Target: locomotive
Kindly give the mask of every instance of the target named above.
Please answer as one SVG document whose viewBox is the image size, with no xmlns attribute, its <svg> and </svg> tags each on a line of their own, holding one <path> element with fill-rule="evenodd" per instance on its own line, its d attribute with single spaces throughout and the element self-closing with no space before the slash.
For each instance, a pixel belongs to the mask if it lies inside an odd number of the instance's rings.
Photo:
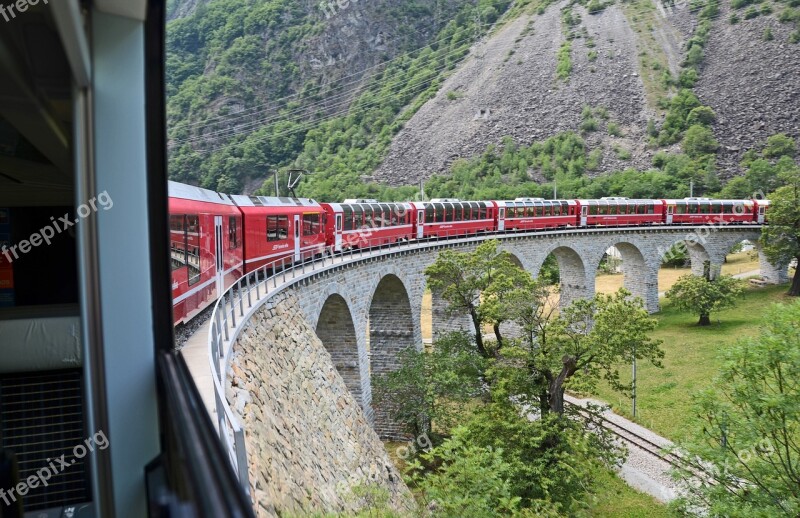
<svg viewBox="0 0 800 518">
<path fill-rule="evenodd" d="M 471 201 L 448 198 L 433 199 L 427 202 L 384 203 L 373 199 L 347 199 L 340 203 L 321 203 L 305 198 L 229 195 L 170 181 L 169 185 L 170 237 L 173 284 L 173 319 L 175 324 L 185 323 L 211 304 L 238 278 L 263 266 L 279 269 L 288 265 L 352 249 L 391 245 L 415 240 L 446 239 L 478 234 L 541 231 L 582 227 L 607 227 L 665 225 L 691 225 L 764 224 L 769 204 L 767 200 L 719 200 L 695 197 L 680 199 L 630 199 L 622 197 L 606 197 L 599 199 L 548 200 L 541 198 L 518 198 L 514 200 Z"/>
</svg>

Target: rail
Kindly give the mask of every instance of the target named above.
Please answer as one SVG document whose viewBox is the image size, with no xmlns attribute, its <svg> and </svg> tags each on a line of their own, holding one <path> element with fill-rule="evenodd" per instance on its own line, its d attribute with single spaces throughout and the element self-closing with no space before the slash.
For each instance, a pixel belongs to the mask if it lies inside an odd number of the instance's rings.
<svg viewBox="0 0 800 518">
<path fill-rule="evenodd" d="M 219 437 L 246 493 L 250 495 L 250 489 L 244 430 L 238 418 L 229 406 L 225 393 L 227 370 L 234 344 L 247 321 L 269 298 L 302 280 L 378 258 L 405 254 L 413 251 L 452 248 L 465 244 L 498 238 L 513 240 L 556 235 L 621 232 L 642 232 L 642 227 L 570 227 L 556 230 L 516 231 L 512 230 L 472 233 L 448 231 L 441 235 L 419 240 L 406 240 L 393 243 L 384 243 L 346 250 L 335 254 L 328 248 L 320 255 L 304 255 L 301 261 L 296 263 L 288 257 L 264 265 L 238 279 L 217 301 L 212 312 L 208 343 L 210 364 L 214 386 L 216 415 Z M 704 226 L 671 225 L 646 227 L 649 232 L 684 231 L 690 230 Z M 731 225 L 718 230 L 737 230 L 760 229 L 761 225 Z M 367 244 L 375 240 L 366 239 Z"/>
</svg>

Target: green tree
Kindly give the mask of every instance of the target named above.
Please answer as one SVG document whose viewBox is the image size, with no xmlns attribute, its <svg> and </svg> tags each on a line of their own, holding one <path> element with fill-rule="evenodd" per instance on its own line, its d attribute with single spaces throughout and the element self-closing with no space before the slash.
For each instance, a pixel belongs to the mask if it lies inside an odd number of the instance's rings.
<svg viewBox="0 0 800 518">
<path fill-rule="evenodd" d="M 689 157 L 696 158 L 703 155 L 715 153 L 719 146 L 712 132 L 708 127 L 698 124 L 694 124 L 686 130 L 682 143 L 682 147 L 684 151 Z"/>
<path fill-rule="evenodd" d="M 710 313 L 726 308 L 733 307 L 743 291 L 743 282 L 730 276 L 722 275 L 712 280 L 704 277 L 689 274 L 681 277 L 675 283 L 666 293 L 666 297 L 673 301 L 678 309 L 700 315 L 698 325 L 703 326 L 710 325 Z"/>
<path fill-rule="evenodd" d="M 778 189 L 769 196 L 770 204 L 767 213 L 768 225 L 762 229 L 761 240 L 763 251 L 769 260 L 776 264 L 784 265 L 793 259 L 800 261 L 800 168 L 795 166 L 782 176 L 787 185 Z M 800 296 L 800 265 L 797 266 L 788 294 L 792 296 Z"/>
<path fill-rule="evenodd" d="M 794 156 L 797 152 L 796 144 L 792 138 L 783 133 L 779 133 L 768 138 L 763 154 L 766 158 L 778 158 L 784 156 Z"/>
<path fill-rule="evenodd" d="M 687 123 L 690 125 L 698 124 L 705 125 L 710 125 L 715 120 L 716 116 L 715 112 L 709 106 L 700 106 L 691 110 L 687 118 Z"/>
<path fill-rule="evenodd" d="M 438 336 L 430 352 L 419 351 L 410 347 L 403 350 L 398 354 L 399 368 L 392 372 L 375 376 L 373 382 L 373 402 L 376 407 L 385 407 L 393 420 L 403 425 L 406 431 L 416 438 L 426 434 L 434 439 L 433 426 L 438 430 L 449 430 L 464 419 L 467 409 L 466 403 L 481 393 L 485 360 L 477 353 L 469 335 L 464 333 L 451 333 Z"/>
<path fill-rule="evenodd" d="M 788 305 L 774 305 L 764 316 L 761 334 L 757 337 L 744 340 L 728 351 L 722 369 L 712 385 L 696 397 L 695 407 L 700 423 L 696 439 L 681 445 L 692 454 L 700 457 L 708 468 L 706 477 L 690 476 L 701 484 L 691 487 L 691 501 L 708 510 L 708 515 L 713 517 L 800 516 L 800 326 L 800 300 Z"/>
<path fill-rule="evenodd" d="M 440 253 L 435 263 L 428 267 L 425 272 L 428 285 L 433 292 L 444 299 L 448 304 L 448 312 L 466 314 L 470 317 L 474 327 L 475 344 L 481 355 L 487 359 L 495 354 L 485 346 L 481 331 L 483 325 L 487 320 L 487 315 L 481 312 L 481 295 L 491 284 L 495 277 L 506 279 L 513 275 L 515 266 L 511 261 L 508 252 L 497 250 L 497 240 L 490 240 L 479 245 L 475 252 L 458 252 L 447 250 Z M 494 320 L 498 340 L 497 347 L 502 347 L 502 338 L 499 334 L 499 320 Z"/>
</svg>

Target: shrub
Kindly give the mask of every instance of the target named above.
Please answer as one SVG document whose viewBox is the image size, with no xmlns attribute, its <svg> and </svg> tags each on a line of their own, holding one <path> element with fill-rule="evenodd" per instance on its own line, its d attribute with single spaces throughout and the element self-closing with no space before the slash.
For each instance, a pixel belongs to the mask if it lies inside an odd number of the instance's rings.
<svg viewBox="0 0 800 518">
<path fill-rule="evenodd" d="M 740 20 L 740 18 L 735 14 L 731 14 L 729 19 L 729 23 L 732 25 L 738 24 Z"/>
<path fill-rule="evenodd" d="M 779 133 L 769 137 L 762 155 L 767 158 L 779 158 L 783 156 L 793 157 L 797 152 L 795 141 L 784 133 Z"/>
<path fill-rule="evenodd" d="M 747 20 L 757 17 L 761 14 L 760 13 L 755 7 L 751 6 L 752 7 L 748 8 L 744 15 L 744 19 Z"/>
<path fill-rule="evenodd" d="M 622 135 L 620 128 L 618 124 L 614 122 L 609 122 L 607 125 L 607 130 L 610 135 L 618 137 Z"/>
<path fill-rule="evenodd" d="M 572 69 L 571 56 L 571 44 L 569 41 L 565 41 L 560 48 L 557 55 L 557 61 L 556 74 L 558 78 L 565 81 L 568 79 Z"/>
<path fill-rule="evenodd" d="M 687 123 L 690 125 L 698 124 L 705 125 L 710 125 L 715 120 L 716 116 L 715 112 L 709 106 L 700 106 L 691 110 L 687 118 Z"/>
<path fill-rule="evenodd" d="M 603 3 L 597 0 L 590 0 L 590 1 L 587 7 L 589 14 L 595 14 L 600 12 L 606 7 Z"/>
<path fill-rule="evenodd" d="M 592 62 L 596 60 L 598 56 L 597 52 L 593 50 L 591 50 L 590 52 L 589 50 L 587 57 L 590 62 Z"/>
<path fill-rule="evenodd" d="M 763 40 L 766 41 L 771 41 L 775 38 L 774 37 L 772 33 L 771 28 L 767 27 L 764 32 L 763 35 Z"/>
<path fill-rule="evenodd" d="M 683 138 L 682 147 L 684 151 L 689 157 L 696 158 L 700 156 L 713 153 L 718 149 L 719 145 L 715 139 L 712 132 L 708 127 L 696 124 L 687 129 Z"/>
<path fill-rule="evenodd" d="M 598 130 L 598 125 L 597 121 L 594 117 L 590 116 L 590 117 L 584 119 L 581 125 L 581 130 L 585 132 L 592 132 Z"/>
</svg>

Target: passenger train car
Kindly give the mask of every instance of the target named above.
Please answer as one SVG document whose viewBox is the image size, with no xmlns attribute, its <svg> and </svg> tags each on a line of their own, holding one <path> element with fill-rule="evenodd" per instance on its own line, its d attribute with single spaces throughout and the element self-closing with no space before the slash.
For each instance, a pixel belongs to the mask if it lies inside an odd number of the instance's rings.
<svg viewBox="0 0 800 518">
<path fill-rule="evenodd" d="M 234 204 L 228 195 L 169 181 L 170 241 L 170 250 L 172 271 L 173 315 L 175 322 L 186 322 L 217 299 L 232 283 L 243 275 L 243 254 L 242 213 Z"/>
<path fill-rule="evenodd" d="M 635 199 L 608 197 L 599 199 L 547 200 L 540 198 L 520 198 L 502 201 L 463 201 L 455 199 L 434 199 L 428 202 L 383 203 L 370 199 L 350 199 L 340 203 L 323 203 L 301 198 L 228 195 L 170 182 L 171 257 L 173 270 L 174 323 L 184 323 L 210 304 L 241 275 L 265 266 L 274 271 L 325 254 L 334 254 L 353 249 L 390 245 L 415 240 L 446 239 L 493 232 L 519 232 L 581 227 L 597 227 L 765 223 L 768 200 L 713 200 L 706 198 L 687 198 L 679 200 Z"/>
</svg>

